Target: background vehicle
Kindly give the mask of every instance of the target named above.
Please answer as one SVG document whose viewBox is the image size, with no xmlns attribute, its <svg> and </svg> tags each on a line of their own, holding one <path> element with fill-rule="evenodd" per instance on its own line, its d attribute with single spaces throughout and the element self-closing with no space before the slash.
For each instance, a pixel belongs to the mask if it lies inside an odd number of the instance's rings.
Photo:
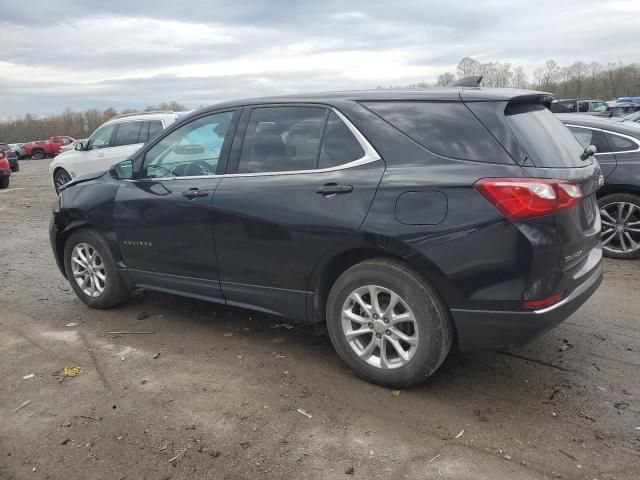
<svg viewBox="0 0 640 480">
<path fill-rule="evenodd" d="M 26 158 L 26 154 L 23 149 L 22 147 L 23 143 L 16 143 L 12 144 L 9 144 L 9 148 L 13 150 L 18 154 L 18 159 L 22 159 Z"/>
<path fill-rule="evenodd" d="M 638 112 L 631 113 L 626 115 L 622 117 L 617 117 L 617 120 L 621 122 L 638 123 L 640 123 L 640 111 L 636 111 Z"/>
<path fill-rule="evenodd" d="M 0 143 L 0 152 L 2 152 L 9 163 L 11 171 L 15 172 L 19 171 L 19 160 L 18 155 L 15 150 L 12 149 L 11 146 L 5 143 Z"/>
<path fill-rule="evenodd" d="M 80 139 L 76 140 L 70 144 L 64 145 L 60 148 L 60 153 L 70 150 L 74 150 L 76 145 L 80 143 L 84 145 L 87 141 L 86 137 L 85 139 Z"/>
<path fill-rule="evenodd" d="M 147 140 L 176 121 L 177 116 L 176 112 L 164 111 L 154 111 L 121 115 L 116 117 L 105 123 L 95 130 L 86 142 L 77 142 L 73 150 L 64 152 L 54 159 L 49 168 L 54 188 L 58 194 L 60 187 L 80 175 L 105 171 L 112 165 L 128 157 L 137 151 Z"/>
<path fill-rule="evenodd" d="M 607 103 L 601 100 L 583 99 L 560 99 L 558 100 L 553 100 L 550 107 L 551 111 L 555 113 L 597 113 L 606 111 L 607 107 Z"/>
<path fill-rule="evenodd" d="M 428 90 L 382 90 L 274 98 L 226 103 L 195 112 L 145 145 L 138 153 L 107 171 L 75 180 L 63 188 L 50 232 L 55 259 L 80 299 L 93 308 L 105 308 L 125 300 L 133 285 L 272 313 L 312 323 L 325 323 L 336 351 L 354 372 L 372 381 L 388 386 L 407 386 L 423 381 L 440 366 L 455 339 L 460 350 L 520 345 L 567 318 L 595 291 L 601 280 L 600 218 L 594 194 L 602 180 L 599 164 L 583 154 L 584 149 L 548 109 L 550 95 L 526 90 L 452 87 Z"/>
<path fill-rule="evenodd" d="M 7 188 L 9 186 L 11 171 L 8 160 L 5 158 L 4 153 L 0 150 L 0 189 Z"/>
<path fill-rule="evenodd" d="M 583 146 L 594 145 L 597 149 L 596 157 L 600 164 L 605 178 L 605 185 L 598 193 L 598 202 L 602 219 L 602 237 L 604 254 L 611 257 L 627 259 L 640 257 L 640 125 L 626 122 L 613 122 L 608 119 L 585 115 L 557 115 Z"/>
<path fill-rule="evenodd" d="M 597 113 L 597 116 L 613 118 L 622 117 L 635 112 L 640 111 L 640 104 L 627 102 L 613 102 L 615 103 L 610 103 L 605 111 Z"/>
<path fill-rule="evenodd" d="M 60 149 L 62 146 L 71 144 L 75 139 L 68 136 L 55 136 L 48 139 L 50 140 L 37 141 L 23 144 L 22 148 L 27 156 L 31 156 L 35 159 L 42 159 L 48 156 L 53 156 L 59 153 Z"/>
</svg>

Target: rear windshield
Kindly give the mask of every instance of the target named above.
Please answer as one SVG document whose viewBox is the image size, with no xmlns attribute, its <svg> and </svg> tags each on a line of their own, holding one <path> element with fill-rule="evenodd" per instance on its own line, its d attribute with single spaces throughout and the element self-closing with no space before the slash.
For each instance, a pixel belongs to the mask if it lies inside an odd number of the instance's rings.
<svg viewBox="0 0 640 480">
<path fill-rule="evenodd" d="M 365 102 L 365 106 L 419 144 L 437 154 L 451 158 L 483 162 L 508 164 L 513 162 L 506 152 L 486 128 L 462 102 L 393 101 Z"/>
<path fill-rule="evenodd" d="M 582 161 L 580 157 L 583 149 L 571 133 L 544 105 L 537 103 L 509 103 L 505 109 L 504 116 L 506 122 L 527 155 L 529 162 L 538 167 L 557 168 L 568 168 L 583 167 L 589 165 L 591 161 Z"/>
</svg>

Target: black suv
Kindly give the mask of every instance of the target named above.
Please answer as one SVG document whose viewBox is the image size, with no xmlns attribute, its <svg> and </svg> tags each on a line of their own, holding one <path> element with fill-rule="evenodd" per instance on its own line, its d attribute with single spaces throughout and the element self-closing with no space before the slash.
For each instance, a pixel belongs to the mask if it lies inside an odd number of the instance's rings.
<svg viewBox="0 0 640 480">
<path fill-rule="evenodd" d="M 600 218 L 594 194 L 602 182 L 600 167 L 549 110 L 550 95 L 524 90 L 454 87 L 428 90 L 384 90 L 306 95 L 230 102 L 196 111 L 151 140 L 137 154 L 106 172 L 73 180 L 63 190 L 49 231 L 57 263 L 81 300 L 93 308 L 106 308 L 124 300 L 134 286 L 263 311 L 326 326 L 336 351 L 356 374 L 387 386 L 408 386 L 424 380 L 438 368 L 454 344 L 461 350 L 518 346 L 564 320 L 589 298 L 601 282 Z"/>
</svg>

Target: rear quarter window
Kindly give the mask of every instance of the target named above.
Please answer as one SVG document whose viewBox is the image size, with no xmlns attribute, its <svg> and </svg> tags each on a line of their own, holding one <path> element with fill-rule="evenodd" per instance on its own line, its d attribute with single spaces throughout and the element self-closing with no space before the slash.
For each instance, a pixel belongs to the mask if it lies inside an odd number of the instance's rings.
<svg viewBox="0 0 640 480">
<path fill-rule="evenodd" d="M 483 162 L 507 164 L 513 162 L 501 146 L 466 106 L 461 102 L 417 102 L 392 101 L 388 102 L 366 102 L 362 104 L 416 142 L 432 152 L 450 158 Z"/>
</svg>

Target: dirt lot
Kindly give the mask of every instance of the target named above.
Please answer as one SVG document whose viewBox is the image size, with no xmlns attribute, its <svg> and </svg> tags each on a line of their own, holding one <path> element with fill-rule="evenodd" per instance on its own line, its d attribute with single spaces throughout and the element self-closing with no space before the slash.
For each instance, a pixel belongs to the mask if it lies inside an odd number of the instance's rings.
<svg viewBox="0 0 640 480">
<path fill-rule="evenodd" d="M 606 261 L 606 279 L 596 295 L 564 324 L 527 347 L 508 352 L 452 355 L 434 377 L 421 387 L 399 392 L 371 385 L 355 377 L 335 355 L 327 337 L 316 337 L 306 328 L 285 329 L 278 318 L 158 293 L 138 292 L 127 304 L 109 311 L 89 310 L 77 299 L 57 269 L 49 247 L 47 228 L 55 197 L 47 178 L 47 161 L 24 161 L 9 190 L 0 191 L 0 299 L 0 479 L 87 479 L 356 478 L 545 479 L 549 478 L 640 479 L 640 262 Z M 62 380 L 58 373 L 64 366 L 81 366 L 82 374 Z M 154 333 L 133 335 L 108 334 L 120 330 Z"/>
</svg>

